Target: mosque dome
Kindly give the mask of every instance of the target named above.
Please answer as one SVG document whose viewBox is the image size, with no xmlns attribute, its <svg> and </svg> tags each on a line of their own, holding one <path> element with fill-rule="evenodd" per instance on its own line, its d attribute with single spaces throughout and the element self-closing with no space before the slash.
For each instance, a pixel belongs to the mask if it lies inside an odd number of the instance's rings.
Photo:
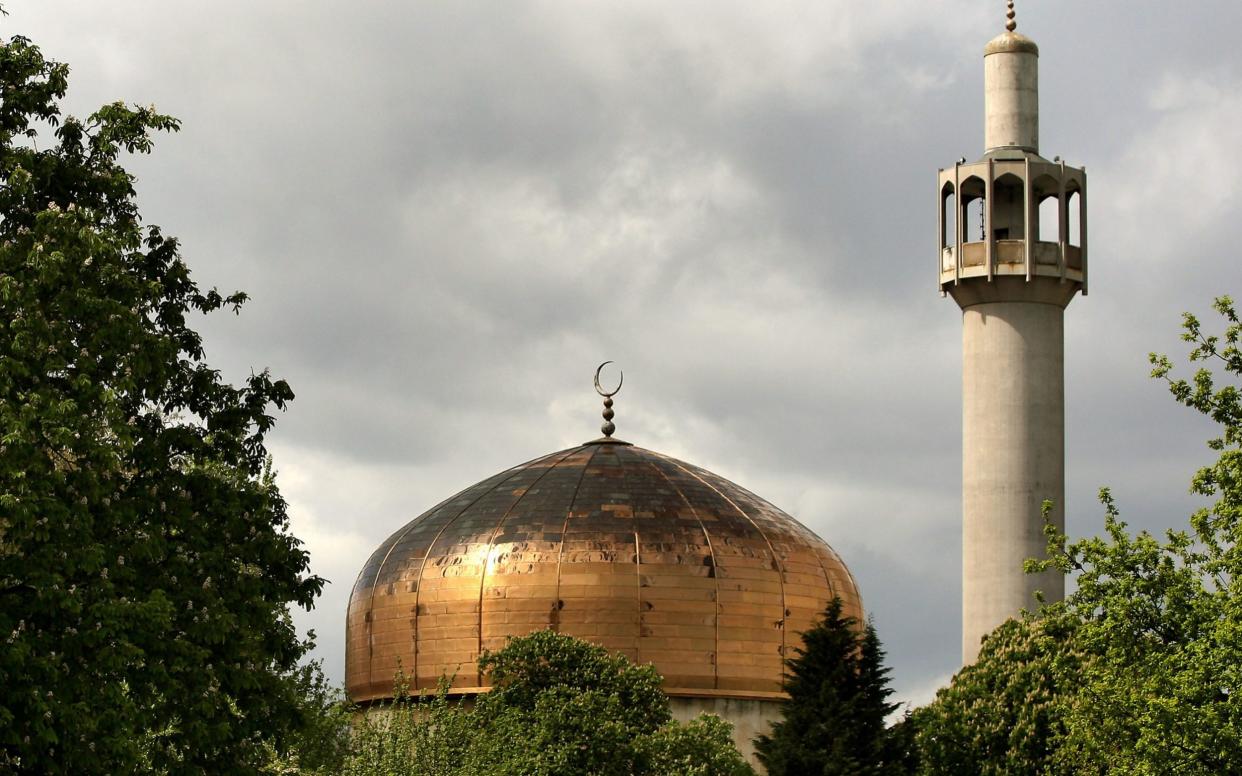
<svg viewBox="0 0 1242 776">
<path fill-rule="evenodd" d="M 640 663 L 652 663 L 665 678 L 665 690 L 676 701 L 726 703 L 780 700 L 783 664 L 833 596 L 842 598 L 846 614 L 862 620 L 863 612 L 855 580 L 835 551 L 808 529 L 770 503 L 718 475 L 658 453 L 607 437 L 515 466 L 461 491 L 400 528 L 369 557 L 354 586 L 347 615 L 346 688 L 351 699 L 362 702 L 391 697 L 397 671 L 404 672 L 412 692 L 435 689 L 442 674 L 452 678 L 451 693 L 471 695 L 486 688 L 475 663 L 481 651 L 501 648 L 507 638 L 549 627 L 594 642 Z"/>
</svg>

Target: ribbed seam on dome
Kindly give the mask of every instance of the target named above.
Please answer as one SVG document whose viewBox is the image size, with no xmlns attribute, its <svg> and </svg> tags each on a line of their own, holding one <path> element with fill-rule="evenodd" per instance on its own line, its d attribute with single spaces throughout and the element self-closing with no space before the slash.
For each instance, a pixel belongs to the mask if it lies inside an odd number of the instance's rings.
<svg viewBox="0 0 1242 776">
<path fill-rule="evenodd" d="M 484 627 L 483 618 L 483 599 L 488 577 L 491 552 L 495 545 L 495 540 L 505 522 L 521 502 L 536 486 L 541 481 L 561 464 L 583 448 L 569 448 L 556 462 L 546 467 L 506 509 L 499 519 L 489 535 L 484 556 L 483 567 L 480 576 L 477 617 L 478 627 L 478 654 L 482 656 Z M 483 685 L 483 677 L 478 673 L 476 663 L 476 678 L 478 687 Z M 554 457 L 560 453 L 555 453 L 542 459 L 536 459 L 535 463 Z M 532 463 L 523 467 L 525 469 L 536 464 Z M 495 488 L 488 492 L 494 492 Z"/>
<path fill-rule="evenodd" d="M 416 525 L 417 519 L 410 522 L 393 540 L 383 558 L 376 567 L 375 575 L 370 586 L 370 593 L 367 606 L 367 613 L 373 612 L 374 608 L 375 593 L 385 565 L 395 548 L 399 546 L 404 539 Z M 367 687 L 373 686 L 373 635 L 368 633 L 367 647 L 368 651 L 367 670 Z M 433 513 L 448 503 L 459 494 L 455 494 L 438 503 L 424 514 Z M 522 467 L 518 465 L 501 474 L 507 474 Z M 414 669 L 416 672 L 417 649 L 414 649 Z M 368 623 L 368 631 L 374 626 Z M 427 555 L 423 559 L 424 564 Z"/>
<path fill-rule="evenodd" d="M 590 455 L 583 465 L 579 479 L 566 511 L 560 535 L 560 543 L 558 550 L 556 568 L 556 589 L 555 604 L 558 613 L 555 630 L 560 633 L 560 620 L 559 613 L 562 602 L 561 588 L 565 542 L 569 521 L 577 502 L 587 472 L 596 456 L 604 445 L 594 445 Z"/>
<path fill-rule="evenodd" d="M 786 597 L 786 574 L 784 566 L 770 539 L 756 521 L 731 498 L 714 485 L 682 463 L 658 453 L 651 453 L 667 461 L 696 479 L 716 493 L 749 522 L 764 540 L 776 565 L 781 592 L 781 680 L 784 684 L 787 637 L 788 604 Z M 715 668 L 718 684 L 718 664 Z"/>
<path fill-rule="evenodd" d="M 445 531 L 481 500 L 530 466 L 554 456 L 556 452 L 549 455 L 541 456 L 513 467 L 492 478 L 495 482 L 491 486 L 484 489 L 452 518 L 444 523 L 428 545 L 419 567 L 418 576 L 416 582 L 414 604 L 415 622 L 413 652 L 412 678 L 417 685 L 419 652 L 418 607 L 422 592 L 423 575 L 428 561 L 433 555 L 433 550 Z M 417 517 L 402 534 L 402 538 L 412 530 L 418 522 Z M 373 660 L 368 667 L 369 682 L 373 683 Z M 376 581 L 381 573 L 377 571 Z M 373 600 L 374 588 L 371 595 Z M 382 572 L 383 562 L 380 569 Z"/>
<path fill-rule="evenodd" d="M 667 473 L 651 460 L 645 462 L 664 479 L 683 501 L 690 510 L 703 533 L 712 562 L 713 574 L 713 579 L 715 583 L 715 610 L 713 618 L 715 634 L 713 652 L 713 688 L 719 689 L 720 635 L 720 589 L 719 568 L 710 534 L 693 504 L 683 490 L 669 477 Z M 641 565 L 639 564 L 639 573 L 641 576 Z"/>
</svg>

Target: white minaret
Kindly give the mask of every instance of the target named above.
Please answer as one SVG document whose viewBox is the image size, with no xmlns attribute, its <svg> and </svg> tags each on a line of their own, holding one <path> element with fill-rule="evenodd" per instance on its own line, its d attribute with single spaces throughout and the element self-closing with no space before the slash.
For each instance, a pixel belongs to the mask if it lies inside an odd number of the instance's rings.
<svg viewBox="0 0 1242 776">
<path fill-rule="evenodd" d="M 1041 504 L 1050 499 L 1054 505 L 1048 519 L 1059 528 L 1064 528 L 1064 430 L 1063 311 L 1077 291 L 1087 292 L 1086 174 L 1056 158 L 1051 162 L 1038 154 L 1038 48 L 1032 40 L 1015 32 L 1013 2 L 1009 3 L 1007 30 L 985 46 L 985 152 L 982 159 L 939 171 L 939 287 L 963 309 L 963 662 L 974 662 L 982 637 L 1023 608 L 1034 609 L 1037 589 L 1051 602 L 1063 597 L 1064 581 L 1060 573 L 1024 574 L 1023 560 L 1046 555 Z"/>
</svg>

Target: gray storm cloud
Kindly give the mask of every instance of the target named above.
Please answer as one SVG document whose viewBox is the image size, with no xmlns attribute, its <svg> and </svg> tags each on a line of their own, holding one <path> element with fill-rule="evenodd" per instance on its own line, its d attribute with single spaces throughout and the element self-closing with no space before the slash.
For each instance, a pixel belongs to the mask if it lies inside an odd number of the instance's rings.
<svg viewBox="0 0 1242 776">
<path fill-rule="evenodd" d="M 255 299 L 241 317 L 205 321 L 209 357 L 234 377 L 270 365 L 299 395 L 273 436 L 277 469 L 317 571 L 334 582 L 302 626 L 315 629 L 329 675 L 341 677 L 345 599 L 370 549 L 399 526 L 462 487 L 522 460 L 594 437 L 599 420 L 590 372 L 607 357 L 626 367 L 627 387 L 618 398 L 618 436 L 713 469 L 791 512 L 833 544 L 851 566 L 888 651 L 901 697 L 922 701 L 957 666 L 960 613 L 960 326 L 957 307 L 934 292 L 935 169 L 982 152 L 982 45 L 1001 28 L 1002 4 L 948 0 L 919 3 L 353 3 L 85 3 L 12 0 L 4 30 L 29 36 L 73 69 L 70 107 L 79 114 L 114 98 L 156 105 L 182 118 L 186 129 L 134 163 L 145 217 L 179 237 L 200 283 L 248 290 Z M 1194 503 L 1185 493 L 1191 470 L 1211 458 L 1201 441 L 1211 432 L 1146 377 L 1148 350 L 1180 353 L 1178 315 L 1237 287 L 1241 162 L 1231 147 L 1242 116 L 1242 56 L 1230 37 L 1242 10 L 1217 0 L 1177 8 L 1157 2 L 1019 3 L 1019 29 L 1040 42 L 1044 153 L 1087 165 L 1092 179 L 1092 288 L 1067 311 L 1067 512 L 1072 533 L 1098 531 L 1095 488 L 1110 483 L 1132 525 L 1155 529 L 1182 523 Z"/>
</svg>

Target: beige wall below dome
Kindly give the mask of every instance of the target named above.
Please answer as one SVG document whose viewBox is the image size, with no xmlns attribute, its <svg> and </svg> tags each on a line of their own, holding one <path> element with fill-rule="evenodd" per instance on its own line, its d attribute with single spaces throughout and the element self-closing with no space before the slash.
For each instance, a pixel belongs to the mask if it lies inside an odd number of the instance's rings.
<svg viewBox="0 0 1242 776">
<path fill-rule="evenodd" d="M 753 741 L 760 733 L 770 733 L 770 724 L 780 719 L 783 701 L 770 699 L 704 698 L 689 697 L 674 697 L 670 699 L 673 719 L 683 722 L 691 720 L 703 713 L 713 714 L 733 724 L 733 739 L 738 749 L 752 766 L 760 773 L 765 773 L 756 757 Z"/>
</svg>

